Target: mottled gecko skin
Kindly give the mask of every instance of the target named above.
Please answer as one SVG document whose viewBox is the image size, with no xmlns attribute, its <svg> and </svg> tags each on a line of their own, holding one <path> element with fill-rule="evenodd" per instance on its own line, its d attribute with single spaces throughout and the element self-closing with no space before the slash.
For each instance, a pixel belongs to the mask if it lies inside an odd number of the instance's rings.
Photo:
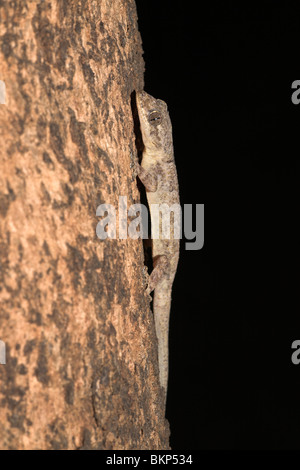
<svg viewBox="0 0 300 470">
<path fill-rule="evenodd" d="M 179 204 L 179 192 L 176 165 L 175 167 L 171 122 L 166 103 L 161 100 L 156 99 L 143 91 L 136 94 L 136 98 L 142 136 L 144 147 L 141 165 L 138 168 L 138 175 L 145 187 L 148 203 L 150 209 L 151 219 L 153 226 L 153 214 L 151 210 L 151 204 L 159 204 L 166 203 L 170 206 L 174 204 Z M 171 217 L 171 239 L 152 239 L 153 270 L 149 279 L 148 292 L 154 291 L 153 305 L 156 333 L 158 340 L 158 351 L 160 383 L 164 390 L 166 400 L 168 377 L 168 340 L 172 285 L 175 277 L 179 256 L 179 239 L 174 239 L 172 225 L 174 229 L 174 217 Z"/>
</svg>

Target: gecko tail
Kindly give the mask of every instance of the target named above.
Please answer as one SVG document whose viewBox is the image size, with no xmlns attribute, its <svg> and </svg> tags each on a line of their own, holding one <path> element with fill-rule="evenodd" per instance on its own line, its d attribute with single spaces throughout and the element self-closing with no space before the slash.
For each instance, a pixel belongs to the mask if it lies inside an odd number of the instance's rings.
<svg viewBox="0 0 300 470">
<path fill-rule="evenodd" d="M 153 307 L 156 333 L 158 341 L 158 351 L 159 373 L 160 386 L 164 389 L 164 392 L 165 404 L 166 400 L 168 381 L 169 359 L 168 349 L 169 349 L 168 343 L 169 331 L 169 321 L 171 301 L 171 289 L 168 289 L 157 287 L 154 292 Z"/>
</svg>

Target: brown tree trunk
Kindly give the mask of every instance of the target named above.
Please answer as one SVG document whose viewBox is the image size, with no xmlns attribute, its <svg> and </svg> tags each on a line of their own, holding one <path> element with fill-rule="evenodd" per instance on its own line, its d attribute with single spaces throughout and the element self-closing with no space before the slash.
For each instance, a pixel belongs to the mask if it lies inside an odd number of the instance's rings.
<svg viewBox="0 0 300 470">
<path fill-rule="evenodd" d="M 0 340 L 6 344 L 6 364 L 0 365 L 0 449 L 168 449 L 168 424 L 164 418 L 163 397 L 158 380 L 157 347 L 152 314 L 145 294 L 143 245 L 141 240 L 100 240 L 96 234 L 96 208 L 101 203 L 109 203 L 117 207 L 119 196 L 127 196 L 128 206 L 140 200 L 133 168 L 136 152 L 131 96 L 134 90 L 143 88 L 143 58 L 134 0 L 95 0 L 67 1 L 17 0 L 13 2 L 0 2 L 0 78 L 6 87 L 5 104 L 0 104 L 0 260 Z"/>
</svg>

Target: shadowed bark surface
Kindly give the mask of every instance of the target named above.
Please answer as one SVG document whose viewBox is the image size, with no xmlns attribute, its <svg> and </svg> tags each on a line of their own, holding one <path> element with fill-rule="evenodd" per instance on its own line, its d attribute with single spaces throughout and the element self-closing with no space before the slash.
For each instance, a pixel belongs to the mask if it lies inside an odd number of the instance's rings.
<svg viewBox="0 0 300 470">
<path fill-rule="evenodd" d="M 168 449 L 169 428 L 164 416 L 162 392 L 158 383 L 157 345 L 152 314 L 145 293 L 144 258 L 142 240 L 99 240 L 96 235 L 96 207 L 103 202 L 118 206 L 118 196 L 127 196 L 129 206 L 140 201 L 133 164 L 137 157 L 131 102 L 132 91 L 142 89 L 144 68 L 134 0 L 29 1 L 17 0 L 12 2 L 0 1 L 0 78 L 6 85 L 6 104 L 0 104 L 0 339 L 6 343 L 6 365 L 0 365 L 0 449 Z"/>
</svg>

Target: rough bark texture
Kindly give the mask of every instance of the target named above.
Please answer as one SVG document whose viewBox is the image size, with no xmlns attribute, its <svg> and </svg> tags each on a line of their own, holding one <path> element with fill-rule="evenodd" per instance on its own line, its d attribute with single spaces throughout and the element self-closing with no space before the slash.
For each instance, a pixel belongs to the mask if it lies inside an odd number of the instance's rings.
<svg viewBox="0 0 300 470">
<path fill-rule="evenodd" d="M 0 449 L 168 449 L 169 428 L 164 416 L 162 391 L 158 383 L 157 345 L 152 314 L 145 294 L 143 246 L 141 240 L 99 240 L 96 235 L 96 207 L 103 202 L 118 205 L 118 195 L 128 196 L 128 206 L 140 200 L 132 164 L 137 155 L 131 106 L 131 92 L 143 88 L 143 59 L 134 0 L 29 1 L 0 1 L 0 79 L 6 84 L 6 105 L 0 104 L 1 171 L 0 176 L 0 339 L 5 341 L 7 349 L 6 365 L 0 365 Z"/>
</svg>

